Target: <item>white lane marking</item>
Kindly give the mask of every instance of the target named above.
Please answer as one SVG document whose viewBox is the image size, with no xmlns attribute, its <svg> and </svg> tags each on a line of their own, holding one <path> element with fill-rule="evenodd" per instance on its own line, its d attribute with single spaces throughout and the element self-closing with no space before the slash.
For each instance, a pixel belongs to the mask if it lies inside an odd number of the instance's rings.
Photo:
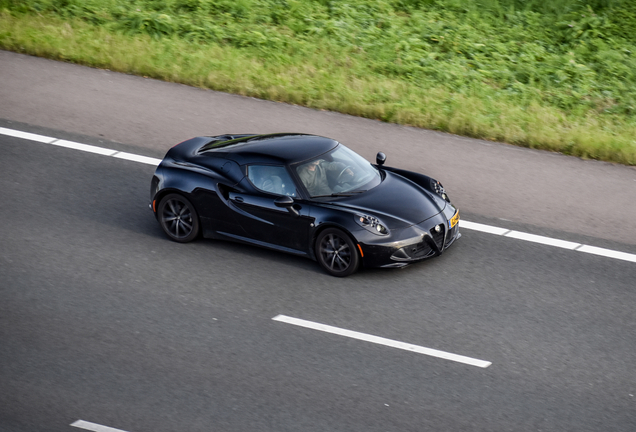
<svg viewBox="0 0 636 432">
<path fill-rule="evenodd" d="M 595 247 L 553 238 L 515 231 L 509 229 L 472 222 L 461 219 L 459 223 L 462 228 L 478 231 L 490 234 L 503 236 L 581 252 L 592 254 L 609 258 L 632 262 L 636 262 L 636 254 L 628 253 Z M 162 160 L 153 158 L 75 142 L 65 140 L 61 140 L 56 138 L 0 127 L 0 134 L 28 140 L 60 146 L 69 148 L 118 158 L 151 165 L 158 165 Z"/>
<path fill-rule="evenodd" d="M 273 318 L 273 320 L 311 329 L 378 344 L 404 350 L 448 360 L 479 367 L 486 368 L 492 364 L 491 362 L 472 358 L 442 351 L 406 343 L 372 335 L 344 329 L 327 325 L 304 320 L 283 315 L 279 315 Z"/>
<path fill-rule="evenodd" d="M 538 243 L 551 246 L 574 250 L 582 245 L 578 243 L 571 242 L 537 235 L 516 231 L 510 231 L 503 236 L 521 240 Z"/>
<path fill-rule="evenodd" d="M 56 140 L 50 143 L 50 144 L 67 148 L 108 156 L 112 156 L 118 152 L 115 150 L 99 147 L 71 141 L 63 140 Z"/>
<path fill-rule="evenodd" d="M 496 235 L 503 235 L 510 231 L 510 230 L 502 228 L 491 226 L 473 222 L 465 221 L 467 220 L 460 219 L 459 224 L 460 222 L 460 227 Z"/>
<path fill-rule="evenodd" d="M 460 219 L 460 227 L 466 229 L 478 231 L 496 235 L 528 241 L 585 253 L 636 263 L 636 254 L 634 254 L 608 249 L 547 237 L 527 233 L 466 221 Z"/>
<path fill-rule="evenodd" d="M 161 162 L 161 159 L 154 158 L 145 156 L 139 155 L 123 152 L 118 152 L 112 156 L 118 158 L 132 161 L 146 164 L 156 166 Z"/>
<path fill-rule="evenodd" d="M 636 263 L 636 254 L 631 254 L 623 252 L 606 249 L 587 245 L 583 245 L 576 251 L 597 255 L 617 259 Z"/>
<path fill-rule="evenodd" d="M 56 138 L 39 135 L 21 131 L 4 128 L 0 127 L 0 134 L 28 140 L 40 142 L 45 143 L 50 143 L 53 141 L 57 140 Z"/>
<path fill-rule="evenodd" d="M 71 426 L 84 429 L 96 432 L 126 432 L 126 431 L 102 425 L 81 420 L 77 420 L 69 426 Z"/>
</svg>

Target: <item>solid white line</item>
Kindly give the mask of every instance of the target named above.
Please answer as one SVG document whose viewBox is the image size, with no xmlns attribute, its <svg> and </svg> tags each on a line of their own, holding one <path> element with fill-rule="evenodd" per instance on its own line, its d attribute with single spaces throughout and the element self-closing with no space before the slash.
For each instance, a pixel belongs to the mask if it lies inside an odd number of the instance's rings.
<svg viewBox="0 0 636 432">
<path fill-rule="evenodd" d="M 474 230 L 491 234 L 533 242 L 580 252 L 592 254 L 609 258 L 636 263 L 636 254 L 627 253 L 573 242 L 516 231 L 501 228 L 487 225 L 460 220 L 460 227 L 471 230 Z"/>
<path fill-rule="evenodd" d="M 631 254 L 592 246 L 584 245 L 576 251 L 617 259 L 636 263 L 636 254 Z"/>
<path fill-rule="evenodd" d="M 557 239 L 522 232 L 516 231 L 510 231 L 503 236 L 517 239 L 541 244 L 573 250 L 582 245 L 581 244 Z"/>
<path fill-rule="evenodd" d="M 126 432 L 126 431 L 119 429 L 114 428 L 93 423 L 81 420 L 77 420 L 69 426 L 71 426 L 97 432 Z"/>
<path fill-rule="evenodd" d="M 462 219 L 461 218 L 459 222 L 461 228 L 464 228 L 483 232 L 496 235 L 503 235 L 510 231 L 510 230 L 502 228 L 486 225 L 478 223 L 470 222 Z"/>
<path fill-rule="evenodd" d="M 28 140 L 40 142 L 45 143 L 50 143 L 53 141 L 57 140 L 56 138 L 39 135 L 21 131 L 4 128 L 0 127 L 0 134 Z"/>
<path fill-rule="evenodd" d="M 526 233 L 489 225 L 467 221 L 462 219 L 459 223 L 461 228 L 492 234 L 562 248 L 630 262 L 636 262 L 636 254 L 633 254 L 590 246 L 568 241 Z M 30 133 L 17 130 L 9 129 L 0 127 L 0 134 L 33 141 L 109 156 L 155 166 L 160 163 L 161 159 L 138 155 L 90 145 Z"/>
<path fill-rule="evenodd" d="M 153 158 L 145 156 L 139 155 L 123 152 L 118 152 L 111 156 L 118 158 L 132 161 L 146 164 L 156 166 L 161 162 L 161 159 Z"/>
<path fill-rule="evenodd" d="M 282 315 L 279 315 L 271 319 L 281 322 L 338 335 L 364 341 L 409 351 L 470 365 L 485 368 L 491 365 L 491 362 L 486 361 L 424 347 L 397 341 L 376 336 L 322 324 Z"/>
<path fill-rule="evenodd" d="M 114 150 L 100 147 L 64 140 L 57 140 L 49 144 L 82 151 L 104 155 L 109 156 L 113 156 L 118 151 Z"/>
</svg>

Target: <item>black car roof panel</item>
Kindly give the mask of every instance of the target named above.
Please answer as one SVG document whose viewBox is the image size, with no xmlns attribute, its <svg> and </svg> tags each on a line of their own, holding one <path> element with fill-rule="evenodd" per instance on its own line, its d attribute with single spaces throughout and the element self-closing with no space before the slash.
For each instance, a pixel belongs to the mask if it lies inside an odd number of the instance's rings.
<svg viewBox="0 0 636 432">
<path fill-rule="evenodd" d="M 217 138 L 202 147 L 199 151 L 200 155 L 210 152 L 223 152 L 225 158 L 231 159 L 242 165 L 249 163 L 291 163 L 308 159 L 317 155 L 322 154 L 336 147 L 339 143 L 333 139 L 312 135 L 293 133 L 285 133 L 283 134 L 255 135 L 224 135 L 212 138 Z"/>
</svg>

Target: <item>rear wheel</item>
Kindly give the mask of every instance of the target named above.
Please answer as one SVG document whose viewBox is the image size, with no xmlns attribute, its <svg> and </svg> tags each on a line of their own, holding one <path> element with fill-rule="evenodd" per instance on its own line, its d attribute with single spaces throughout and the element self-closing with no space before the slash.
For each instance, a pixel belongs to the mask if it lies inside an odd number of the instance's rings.
<svg viewBox="0 0 636 432">
<path fill-rule="evenodd" d="M 189 242 L 195 239 L 198 235 L 200 230 L 198 216 L 194 207 L 186 198 L 178 194 L 169 194 L 160 201 L 158 209 L 158 216 L 161 227 L 168 237 L 175 241 L 183 243 Z"/>
<path fill-rule="evenodd" d="M 315 252 L 317 260 L 324 270 L 332 276 L 343 277 L 353 274 L 358 269 L 360 261 L 355 245 L 349 236 L 341 230 L 336 228 L 328 228 L 320 233 L 315 244 Z"/>
</svg>

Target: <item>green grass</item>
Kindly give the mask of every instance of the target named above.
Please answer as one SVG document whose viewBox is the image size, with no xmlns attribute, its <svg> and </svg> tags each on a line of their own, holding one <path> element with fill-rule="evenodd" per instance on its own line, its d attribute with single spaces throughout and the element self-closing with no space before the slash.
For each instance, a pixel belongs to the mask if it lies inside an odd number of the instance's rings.
<svg viewBox="0 0 636 432">
<path fill-rule="evenodd" d="M 533 1 L 509 0 L 484 0 L 478 4 L 464 0 L 353 0 L 349 1 L 301 0 L 141 0 L 124 3 L 114 0 L 0 0 L 0 48 L 202 87 L 432 129 L 636 166 L 636 9 L 629 1 L 593 0 L 583 3 L 576 0 Z"/>
</svg>

